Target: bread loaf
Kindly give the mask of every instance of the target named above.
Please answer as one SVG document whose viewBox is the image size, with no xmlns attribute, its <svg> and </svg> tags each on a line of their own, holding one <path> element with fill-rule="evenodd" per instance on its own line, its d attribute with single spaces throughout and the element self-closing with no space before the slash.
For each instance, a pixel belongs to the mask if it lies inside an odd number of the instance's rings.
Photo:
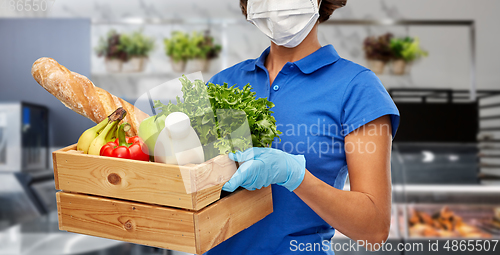
<svg viewBox="0 0 500 255">
<path fill-rule="evenodd" d="M 96 123 L 100 122 L 118 108 L 122 107 L 127 111 L 127 115 L 123 122 L 127 122 L 131 124 L 131 128 L 127 135 L 134 136 L 138 134 L 139 126 L 142 121 L 149 116 L 134 106 L 102 89 L 97 87 L 86 77 L 77 73 L 72 72 L 51 58 L 41 58 L 34 62 L 31 72 L 36 81 L 50 93 L 62 102 L 68 108 L 88 118 Z"/>
</svg>

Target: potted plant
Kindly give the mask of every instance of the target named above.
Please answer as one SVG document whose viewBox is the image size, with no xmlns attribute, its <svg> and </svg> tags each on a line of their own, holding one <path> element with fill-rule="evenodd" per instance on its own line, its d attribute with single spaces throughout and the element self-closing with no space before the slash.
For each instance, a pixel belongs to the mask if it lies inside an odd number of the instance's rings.
<svg viewBox="0 0 500 255">
<path fill-rule="evenodd" d="M 203 34 L 197 32 L 193 32 L 190 39 L 190 58 L 187 64 L 188 68 L 188 72 L 204 71 L 208 71 L 210 62 L 210 60 L 217 58 L 222 48 L 221 46 L 214 43 L 214 38 L 211 36 L 209 30 Z"/>
<path fill-rule="evenodd" d="M 145 67 L 145 61 L 148 57 L 150 52 L 154 49 L 154 39 L 145 36 L 139 32 L 134 32 L 131 34 L 122 34 L 120 37 L 120 46 L 122 50 L 126 53 L 127 57 L 126 61 L 123 65 L 123 72 L 142 72 Z"/>
<path fill-rule="evenodd" d="M 412 62 L 428 55 L 428 52 L 420 48 L 419 38 L 404 37 L 406 38 L 392 38 L 390 42 L 390 47 L 394 57 L 391 68 L 393 74 L 398 75 L 402 75 L 408 72 L 409 66 Z"/>
<path fill-rule="evenodd" d="M 184 72 L 185 66 L 186 66 L 186 62 L 190 57 L 191 53 L 190 52 L 190 39 L 189 34 L 179 31 L 175 31 L 171 33 L 171 38 L 164 39 L 164 43 L 166 55 L 170 57 L 172 65 L 173 70 L 176 72 Z"/>
<path fill-rule="evenodd" d="M 122 66 L 123 61 L 127 60 L 127 54 L 120 45 L 121 37 L 115 30 L 110 30 L 105 38 L 101 37 L 99 40 L 99 45 L 94 49 L 99 57 L 105 57 L 106 70 L 109 72 L 121 72 Z"/>
<path fill-rule="evenodd" d="M 214 39 L 207 31 L 207 33 L 205 36 L 205 41 L 204 41 L 206 49 L 207 49 L 206 57 L 208 60 L 212 60 L 218 58 L 219 55 L 222 50 L 222 46 L 214 43 Z"/>
<path fill-rule="evenodd" d="M 390 41 L 393 35 L 389 33 L 376 37 L 375 36 L 367 37 L 364 41 L 363 48 L 365 52 L 365 56 L 368 61 L 369 68 L 376 74 L 382 74 L 384 71 L 386 63 L 392 58 L 392 52 L 390 48 Z"/>
</svg>

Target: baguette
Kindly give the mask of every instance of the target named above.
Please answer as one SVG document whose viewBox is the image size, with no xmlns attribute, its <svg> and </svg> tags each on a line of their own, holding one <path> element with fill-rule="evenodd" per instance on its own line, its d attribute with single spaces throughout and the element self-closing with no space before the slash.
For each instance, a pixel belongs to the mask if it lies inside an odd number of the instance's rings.
<svg viewBox="0 0 500 255">
<path fill-rule="evenodd" d="M 131 124 L 131 128 L 127 134 L 129 136 L 134 136 L 138 134 L 139 126 L 142 121 L 149 116 L 134 106 L 123 100 L 96 86 L 86 77 L 77 73 L 72 72 L 51 58 L 41 58 L 34 62 L 31 72 L 35 80 L 44 88 L 62 102 L 65 106 L 79 114 L 88 118 L 94 122 L 99 123 L 121 106 L 128 112 L 123 121 Z"/>
</svg>

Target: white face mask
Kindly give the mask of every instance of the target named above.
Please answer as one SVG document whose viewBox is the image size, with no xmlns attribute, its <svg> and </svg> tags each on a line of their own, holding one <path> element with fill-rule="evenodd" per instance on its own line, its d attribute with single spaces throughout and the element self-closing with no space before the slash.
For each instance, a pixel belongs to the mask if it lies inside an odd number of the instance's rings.
<svg viewBox="0 0 500 255">
<path fill-rule="evenodd" d="M 248 0 L 247 7 L 247 20 L 251 22 L 272 40 L 275 44 L 289 48 L 293 48 L 297 46 L 304 40 L 314 27 L 319 17 L 319 8 L 317 0 Z"/>
</svg>

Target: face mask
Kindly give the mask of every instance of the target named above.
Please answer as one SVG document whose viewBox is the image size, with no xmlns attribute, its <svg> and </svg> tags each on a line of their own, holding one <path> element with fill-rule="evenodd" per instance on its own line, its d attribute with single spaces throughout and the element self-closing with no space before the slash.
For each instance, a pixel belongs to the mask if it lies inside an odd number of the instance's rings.
<svg viewBox="0 0 500 255">
<path fill-rule="evenodd" d="M 314 27 L 319 17 L 319 9 L 317 0 L 248 0 L 247 7 L 247 20 L 251 22 L 272 40 L 276 45 L 292 48 L 296 47 L 304 40 Z"/>
</svg>

